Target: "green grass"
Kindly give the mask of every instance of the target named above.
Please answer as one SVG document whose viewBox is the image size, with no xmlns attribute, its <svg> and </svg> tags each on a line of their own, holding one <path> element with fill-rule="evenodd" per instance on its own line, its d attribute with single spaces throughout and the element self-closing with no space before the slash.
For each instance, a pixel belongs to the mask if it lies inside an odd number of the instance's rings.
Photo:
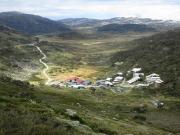
<svg viewBox="0 0 180 135">
<path fill-rule="evenodd" d="M 88 90 L 81 90 L 83 91 L 68 89 L 56 89 L 43 86 L 39 88 L 33 87 L 29 85 L 20 85 L 12 81 L 8 82 L 0 81 L 0 117 L 1 121 L 0 124 L 1 134 L 15 135 L 22 134 L 52 134 L 50 135 L 59 134 L 71 134 L 75 135 L 84 134 L 95 134 L 104 133 L 110 135 L 132 134 L 137 135 L 144 135 L 148 134 L 157 135 L 157 134 L 162 135 L 167 134 L 170 132 L 175 133 L 179 133 L 179 128 L 172 121 L 177 122 L 180 120 L 179 115 L 180 110 L 176 107 L 180 105 L 179 98 L 158 96 L 156 97 L 165 102 L 166 106 L 164 109 L 160 110 L 156 109 L 151 103 L 151 98 L 147 92 L 144 92 L 144 96 L 142 97 L 140 92 L 135 90 L 131 92 L 117 95 L 108 90 L 98 90 L 94 95 Z M 142 104 L 146 104 L 148 110 L 144 113 L 136 113 L 131 111 L 134 107 L 138 107 Z M 66 109 L 74 109 L 78 114 L 74 117 L 70 117 L 66 115 Z M 146 120 L 137 120 L 133 117 L 138 115 L 146 117 Z M 78 126 L 73 126 L 73 121 L 78 121 L 82 124 Z M 164 123 L 165 117 L 168 123 Z M 170 116 L 173 116 L 173 120 Z"/>
<path fill-rule="evenodd" d="M 13 30 L 9 29 L 8 29 L 4 31 L 0 31 L 0 56 L 1 54 L 0 61 L 0 74 L 5 74 L 14 78 L 21 78 L 22 80 L 26 80 L 30 77 L 27 75 L 27 71 L 29 73 L 33 72 L 32 70 L 36 71 L 38 70 L 40 65 L 38 60 L 37 57 L 40 57 L 39 52 L 34 50 L 33 47 L 30 47 L 25 44 L 30 43 L 33 41 L 33 38 L 29 36 L 24 35 Z"/>
</svg>

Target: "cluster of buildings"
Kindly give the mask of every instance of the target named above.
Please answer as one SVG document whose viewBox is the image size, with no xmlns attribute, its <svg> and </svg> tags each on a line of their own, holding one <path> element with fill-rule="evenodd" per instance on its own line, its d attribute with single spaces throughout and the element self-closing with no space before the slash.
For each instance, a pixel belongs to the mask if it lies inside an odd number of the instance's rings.
<svg viewBox="0 0 180 135">
<path fill-rule="evenodd" d="M 68 87 L 78 89 L 95 88 L 101 88 L 116 87 L 118 83 L 119 84 L 125 84 L 130 85 L 136 87 L 147 87 L 152 85 L 156 87 L 158 87 L 162 82 L 163 84 L 163 79 L 162 81 L 159 75 L 154 73 L 147 76 L 143 73 L 141 68 L 134 68 L 130 71 L 129 71 L 125 74 L 121 72 L 119 72 L 115 75 L 113 77 L 109 77 L 105 79 L 99 80 L 98 80 L 95 82 L 93 82 L 89 80 L 85 80 L 81 79 L 78 77 L 72 77 L 68 79 L 63 82 L 55 81 L 50 82 L 49 85 L 57 87 Z M 132 77 L 129 79 L 127 79 L 127 75 L 128 76 Z"/>
<path fill-rule="evenodd" d="M 91 85 L 93 83 L 89 80 L 85 80 L 81 79 L 78 77 L 71 77 L 66 80 L 62 82 L 58 81 L 52 81 L 48 84 L 51 86 L 58 87 L 67 87 L 74 88 L 78 89 L 85 88 Z"/>
</svg>

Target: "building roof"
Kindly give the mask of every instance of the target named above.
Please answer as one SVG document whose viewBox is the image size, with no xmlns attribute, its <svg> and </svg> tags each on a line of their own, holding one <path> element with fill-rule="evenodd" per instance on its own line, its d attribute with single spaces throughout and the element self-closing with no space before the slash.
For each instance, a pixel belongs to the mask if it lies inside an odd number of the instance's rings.
<svg viewBox="0 0 180 135">
<path fill-rule="evenodd" d="M 132 72 L 139 72 L 143 69 L 141 68 L 134 68 L 133 67 Z"/>
<path fill-rule="evenodd" d="M 124 78 L 125 77 L 119 76 L 115 78 L 114 81 L 122 81 Z"/>
<path fill-rule="evenodd" d="M 128 81 L 126 81 L 130 84 L 131 84 L 139 80 L 140 78 L 141 77 L 137 76 L 135 77 L 134 77 Z"/>
<path fill-rule="evenodd" d="M 153 77 L 159 77 L 161 76 L 155 73 L 153 73 L 147 76 L 146 77 L 146 78 Z"/>
<path fill-rule="evenodd" d="M 121 72 L 119 72 L 116 74 L 122 76 L 124 74 Z"/>
<path fill-rule="evenodd" d="M 111 78 L 106 78 L 106 81 L 111 81 L 113 79 Z"/>
</svg>

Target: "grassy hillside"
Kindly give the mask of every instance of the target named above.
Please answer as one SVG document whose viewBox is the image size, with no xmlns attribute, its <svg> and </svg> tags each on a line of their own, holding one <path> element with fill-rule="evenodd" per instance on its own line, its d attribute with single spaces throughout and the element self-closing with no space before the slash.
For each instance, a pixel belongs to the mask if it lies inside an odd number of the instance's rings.
<svg viewBox="0 0 180 135">
<path fill-rule="evenodd" d="M 108 24 L 110 25 L 105 25 L 101 27 L 99 27 L 97 28 L 99 32 L 108 32 L 121 33 L 136 32 L 150 32 L 155 31 L 155 29 L 142 24 Z"/>
<path fill-rule="evenodd" d="M 0 120 L 1 118 L 0 127 L 0 134 L 5 135 L 17 135 L 21 134 L 28 135 L 28 134 L 39 135 L 65 135 L 69 134 L 74 135 L 98 135 L 102 134 L 113 135 L 129 134 L 140 135 L 164 135 L 170 133 L 174 135 L 180 132 L 178 125 L 180 118 L 178 114 L 180 113 L 178 106 L 180 106 L 180 102 L 178 98 L 163 96 L 159 95 L 154 97 L 164 102 L 166 106 L 164 109 L 158 109 L 153 106 L 151 102 L 153 101 L 153 95 L 150 96 L 146 90 L 143 96 L 140 91 L 135 91 L 118 95 L 107 90 L 98 90 L 94 95 L 88 90 L 84 90 L 58 89 L 50 88 L 43 86 L 37 88 L 24 82 L 12 80 L 1 76 L 0 83 Z M 77 113 L 72 116 L 67 113 L 66 109 L 70 109 Z M 140 107 L 143 111 L 136 112 Z"/>
<path fill-rule="evenodd" d="M 65 24 L 55 22 L 55 21 L 49 19 L 34 15 L 20 13 L 18 12 L 2 12 L 4 13 L 0 13 L 0 22 L 1 26 L 2 24 L 15 29 L 21 32 L 28 34 L 37 34 L 50 33 L 59 32 L 63 32 L 72 31 L 64 25 Z"/>
<path fill-rule="evenodd" d="M 32 70 L 37 70 L 39 67 L 39 63 L 37 58 L 39 55 L 40 54 L 31 47 L 26 45 L 27 43 L 31 43 L 33 40 L 34 39 L 29 36 L 24 35 L 18 32 L 13 29 L 9 28 L 5 26 L 0 26 L 0 70 L 0 74 L 5 74 L 14 78 L 20 79 L 23 80 L 28 78 L 29 75 L 30 77 L 31 72 L 35 72 Z"/>
<path fill-rule="evenodd" d="M 131 42 L 130 41 L 129 45 L 133 45 L 135 47 L 130 50 L 126 51 L 117 53 L 112 59 L 113 63 L 119 62 L 123 62 L 123 65 L 116 67 L 123 70 L 128 70 L 132 68 L 133 67 L 142 67 L 145 73 L 153 73 L 153 72 L 157 73 L 161 75 L 163 80 L 164 80 L 164 85 L 167 89 L 169 93 L 176 95 L 180 94 L 179 88 L 180 90 L 180 80 L 179 75 L 180 77 L 180 69 L 179 71 L 180 63 L 180 58 L 179 60 L 180 54 L 180 38 L 179 40 L 180 35 L 180 31 L 179 29 L 167 32 L 158 34 L 147 38 L 145 38 Z"/>
</svg>

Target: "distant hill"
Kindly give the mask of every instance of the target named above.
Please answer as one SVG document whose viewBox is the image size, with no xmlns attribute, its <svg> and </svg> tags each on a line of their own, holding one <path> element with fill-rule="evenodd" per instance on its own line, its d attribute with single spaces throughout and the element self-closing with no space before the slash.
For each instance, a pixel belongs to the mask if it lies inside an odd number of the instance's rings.
<svg viewBox="0 0 180 135">
<path fill-rule="evenodd" d="M 66 32 L 71 30 L 65 26 L 65 25 L 61 23 L 56 23 L 58 22 L 39 16 L 33 15 L 20 13 L 18 12 L 3 12 L 1 13 L 0 14 L 0 23 L 1 25 L 5 25 L 9 27 L 13 28 L 21 32 L 28 34 L 40 34 L 47 33 L 62 32 Z"/>
<path fill-rule="evenodd" d="M 81 18 L 74 18 L 64 19 L 57 22 L 60 22 L 70 26 L 77 27 L 100 27 L 104 25 L 113 24 L 143 24 L 156 29 L 159 30 L 169 30 L 178 27 L 180 27 L 180 22 L 176 21 L 169 20 L 163 21 L 165 20 L 155 20 L 148 18 L 129 17 L 128 17 L 116 17 L 114 18 L 101 20 L 97 19 Z"/>
<path fill-rule="evenodd" d="M 1 42 L 16 43 L 23 43 L 21 44 L 26 43 L 30 43 L 32 40 L 31 36 L 26 35 L 19 32 L 12 28 L 2 25 L 0 25 L 0 44 Z M 0 46 L 1 47 L 3 47 L 3 45 Z"/>
<path fill-rule="evenodd" d="M 133 49 L 127 50 L 129 51 L 120 52 L 113 56 L 111 60 L 115 63 L 118 62 L 122 62 L 123 64 L 117 67 L 120 69 L 123 70 L 129 70 L 133 67 L 141 67 L 143 68 L 145 73 L 149 74 L 154 72 L 160 74 L 163 80 L 164 80 L 165 88 L 172 94 L 179 94 L 180 96 L 180 68 L 179 70 L 180 64 L 180 29 L 176 29 L 176 30 L 166 32 L 155 35 L 150 37 L 137 40 L 134 41 L 127 44 L 128 45 L 135 46 L 131 48 Z"/>
<path fill-rule="evenodd" d="M 146 32 L 155 31 L 155 29 L 142 24 L 107 24 L 109 25 L 105 25 L 96 29 L 100 32 L 113 32 L 120 33 L 135 32 Z"/>
<path fill-rule="evenodd" d="M 63 19 L 58 21 L 58 22 L 63 23 L 70 26 L 84 26 L 85 27 L 86 26 L 90 26 L 97 23 L 97 22 L 101 20 L 95 19 L 81 18 L 66 18 L 68 19 Z"/>
</svg>

